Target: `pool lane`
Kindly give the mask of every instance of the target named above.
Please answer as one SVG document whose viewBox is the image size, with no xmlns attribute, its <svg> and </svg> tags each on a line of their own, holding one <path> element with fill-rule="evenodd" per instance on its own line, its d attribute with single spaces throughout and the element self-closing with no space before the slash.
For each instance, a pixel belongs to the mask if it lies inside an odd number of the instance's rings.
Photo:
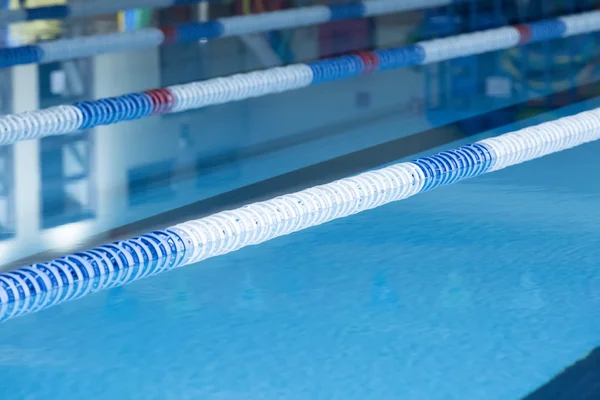
<svg viewBox="0 0 600 400">
<path fill-rule="evenodd" d="M 596 236 L 600 214 L 596 206 L 600 188 L 594 175 L 600 143 L 594 143 L 444 188 L 230 254 L 14 320 L 0 325 L 0 371 L 6 380 L 0 389 L 1 397 L 76 398 L 169 398 L 306 398 L 507 399 L 524 397 L 598 346 L 599 322 L 593 317 L 600 302 L 600 275 L 597 271 L 598 250 Z M 597 99 L 563 110 L 570 113 L 597 106 Z M 524 122 L 501 127 L 498 131 L 517 130 Z M 557 115 L 538 116 L 539 122 Z"/>
</svg>

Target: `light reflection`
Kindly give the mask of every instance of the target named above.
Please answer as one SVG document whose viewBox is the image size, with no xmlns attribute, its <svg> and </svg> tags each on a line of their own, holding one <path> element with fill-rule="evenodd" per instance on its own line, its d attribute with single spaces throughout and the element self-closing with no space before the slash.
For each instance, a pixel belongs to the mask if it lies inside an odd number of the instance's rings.
<svg viewBox="0 0 600 400">
<path fill-rule="evenodd" d="M 82 244 L 88 236 L 94 233 L 93 221 L 80 221 L 82 222 L 70 223 L 65 225 L 61 225 L 45 231 L 43 237 L 44 245 L 48 248 L 54 249 L 61 252 L 67 252 L 70 250 L 76 249 L 78 245 Z"/>
</svg>

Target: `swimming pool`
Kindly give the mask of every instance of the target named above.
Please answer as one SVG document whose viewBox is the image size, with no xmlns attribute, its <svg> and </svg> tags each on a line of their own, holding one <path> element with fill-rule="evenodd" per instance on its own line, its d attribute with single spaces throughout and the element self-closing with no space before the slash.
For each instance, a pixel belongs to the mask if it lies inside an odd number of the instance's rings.
<svg viewBox="0 0 600 400">
<path fill-rule="evenodd" d="M 600 143 L 594 142 L 434 190 L 125 285 L 120 285 L 34 312 L 43 305 L 3 307 L 0 334 L 1 399 L 257 399 L 450 399 L 575 398 L 593 390 L 593 378 L 584 386 L 565 384 L 550 398 L 544 390 L 562 382 L 559 373 L 584 358 L 594 361 L 600 327 L 593 315 L 600 302 L 600 279 L 596 241 L 598 183 L 594 174 Z M 597 32 L 426 65 L 380 72 L 256 98 L 109 125 L 100 124 L 92 129 L 2 146 L 1 253 L 4 272 L 90 248 L 397 163 L 424 157 L 598 107 Z M 448 24 L 451 15 L 472 15 L 443 8 L 380 17 L 280 31 L 282 43 L 260 34 L 103 55 L 57 63 L 24 65 L 2 70 L 7 83 L 5 114 L 103 98 L 272 67 L 279 63 L 301 63 L 345 53 L 403 45 L 414 32 L 427 38 L 427 24 Z M 167 10 L 156 15 L 166 24 L 198 18 L 195 7 L 186 7 L 187 17 Z M 103 21 L 65 22 L 64 32 L 75 32 L 83 22 L 101 31 Z M 450 26 L 454 34 L 475 29 L 467 22 Z M 586 367 L 573 381 L 581 382 L 597 371 Z M 214 15 L 221 16 L 229 9 L 215 4 Z"/>
</svg>

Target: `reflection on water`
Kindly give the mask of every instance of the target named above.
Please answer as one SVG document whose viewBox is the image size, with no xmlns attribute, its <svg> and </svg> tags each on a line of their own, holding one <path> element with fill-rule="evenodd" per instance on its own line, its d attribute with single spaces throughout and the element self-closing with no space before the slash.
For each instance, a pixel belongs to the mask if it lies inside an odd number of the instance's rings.
<svg viewBox="0 0 600 400">
<path fill-rule="evenodd" d="M 7 240 L 15 236 L 15 227 L 16 223 L 14 206 L 15 208 L 13 181 L 13 157 L 12 146 L 8 146 L 4 147 L 0 147 L 0 240 Z"/>
<path fill-rule="evenodd" d="M 80 221 L 95 218 L 96 192 L 92 159 L 93 150 L 90 135 L 86 132 L 42 139 L 40 144 L 41 150 L 41 228 L 46 229 Z"/>
</svg>

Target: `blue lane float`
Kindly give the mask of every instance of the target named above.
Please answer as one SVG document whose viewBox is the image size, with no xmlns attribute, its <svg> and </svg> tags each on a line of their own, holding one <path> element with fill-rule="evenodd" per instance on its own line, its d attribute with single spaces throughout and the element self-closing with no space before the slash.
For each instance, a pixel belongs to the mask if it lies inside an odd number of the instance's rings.
<svg viewBox="0 0 600 400">
<path fill-rule="evenodd" d="M 366 17 L 421 8 L 433 7 L 450 4 L 451 0 L 425 0 L 421 1 L 385 0 L 371 0 L 363 3 L 345 3 L 328 6 L 315 6 L 256 14 L 230 17 L 204 22 L 193 22 L 171 27 L 145 28 L 133 31 L 104 34 L 55 40 L 32 45 L 0 49 L 0 67 L 8 67 L 22 64 L 52 62 L 91 56 L 113 52 L 125 51 L 176 43 L 192 42 L 280 29 L 284 29 L 362 17 Z M 511 42 L 511 38 L 518 37 L 521 44 L 568 36 L 585 26 L 585 30 L 595 30 L 600 23 L 598 12 L 586 12 L 575 17 L 571 16 L 492 30 L 488 32 L 504 33 L 504 37 L 497 38 L 499 47 Z M 452 51 L 454 44 L 442 41 L 427 41 L 426 59 L 435 59 L 434 53 Z M 464 43 L 456 44 L 464 49 L 465 45 L 476 46 L 469 35 L 458 35 Z M 444 48 L 436 48 L 437 43 L 444 43 Z M 414 56 L 414 52 L 409 51 L 409 55 Z M 413 49 L 408 45 L 407 50 Z M 477 40 L 483 39 L 480 35 Z"/>
<path fill-rule="evenodd" d="M 600 107 L 593 110 L 491 138 L 409 162 L 400 163 L 272 199 L 158 230 L 136 237 L 65 256 L 51 261 L 26 266 L 10 272 L 0 274 L 0 321 L 32 312 L 105 289 L 117 286 L 219 255 L 341 218 L 447 185 L 600 139 Z"/>
<path fill-rule="evenodd" d="M 193 22 L 172 26 L 140 29 L 133 31 L 60 39 L 41 43 L 33 46 L 40 50 L 42 55 L 40 60 L 26 57 L 26 46 L 0 50 L 0 67 L 6 67 L 37 62 L 51 62 L 97 55 L 106 53 L 124 51 L 177 43 L 191 42 L 283 29 L 287 29 L 329 22 L 381 15 L 405 11 L 448 5 L 459 0 L 369 0 L 364 2 L 348 2 L 328 6 L 322 5 L 289 9 L 255 14 L 229 17 L 203 22 Z M 43 18 L 57 18 L 62 15 L 67 16 L 86 16 L 107 13 L 108 10 L 156 7 L 199 2 L 195 0 L 167 0 L 154 0 L 155 4 L 137 0 L 130 0 L 129 6 L 119 3 L 119 9 L 114 9 L 114 4 L 109 6 L 105 0 L 91 0 L 91 2 L 80 2 L 69 5 L 17 10 L 0 10 L 0 23 L 14 22 L 20 18 L 27 20 Z M 3 16 L 2 12 L 15 16 L 11 19 Z"/>
</svg>

